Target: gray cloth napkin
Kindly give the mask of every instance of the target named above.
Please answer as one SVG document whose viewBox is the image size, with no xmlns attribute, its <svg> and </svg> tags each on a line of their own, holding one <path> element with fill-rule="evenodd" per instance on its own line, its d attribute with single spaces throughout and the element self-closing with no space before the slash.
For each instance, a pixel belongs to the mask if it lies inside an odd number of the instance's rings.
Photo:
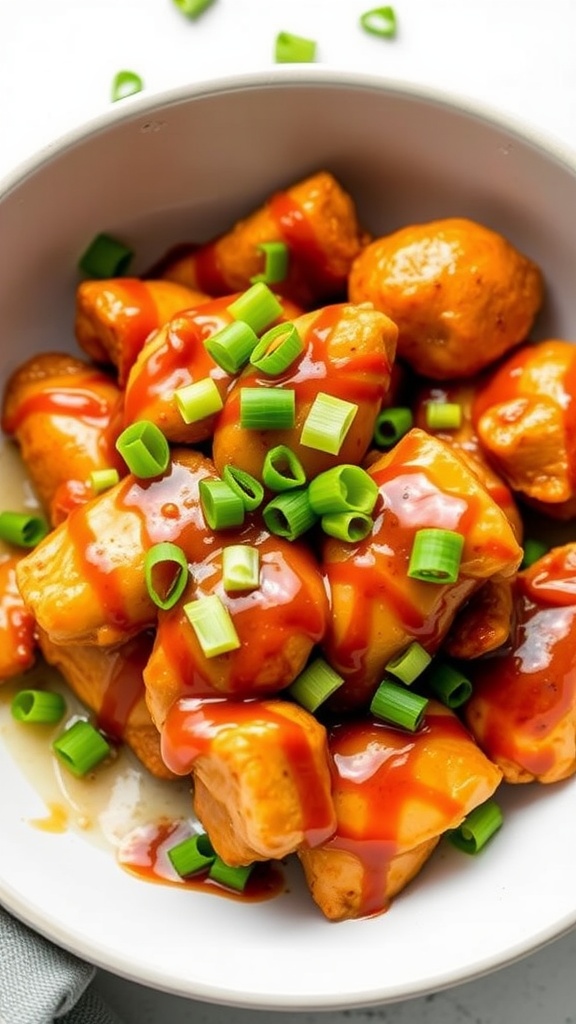
<svg viewBox="0 0 576 1024">
<path fill-rule="evenodd" d="M 117 1016 L 90 986 L 95 974 L 95 968 L 40 936 L 0 908 L 0 1024 L 52 1024 L 57 1021 L 61 1024 L 123 1024 Z"/>
</svg>

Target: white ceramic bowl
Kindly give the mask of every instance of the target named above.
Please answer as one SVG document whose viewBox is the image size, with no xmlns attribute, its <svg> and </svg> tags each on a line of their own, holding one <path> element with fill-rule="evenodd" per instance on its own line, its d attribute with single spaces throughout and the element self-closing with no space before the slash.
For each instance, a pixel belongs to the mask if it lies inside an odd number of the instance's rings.
<svg viewBox="0 0 576 1024">
<path fill-rule="evenodd" d="M 0 236 L 5 257 L 0 278 L 2 374 L 40 349 L 73 347 L 72 320 L 77 257 L 96 233 L 104 230 L 130 241 L 138 254 L 136 273 L 176 240 L 205 238 L 224 228 L 277 188 L 322 167 L 332 170 L 357 200 L 362 220 L 376 233 L 437 216 L 467 215 L 501 231 L 543 267 L 548 287 L 547 307 L 539 322 L 539 335 L 576 336 L 576 162 L 529 132 L 451 99 L 360 76 L 309 67 L 281 69 L 119 103 L 112 112 L 52 146 L 5 183 L 0 196 Z M 509 962 L 570 929 L 576 920 L 576 874 L 573 869 L 576 828 L 573 781 L 547 788 L 521 787 L 504 795 L 507 827 L 478 861 L 443 849 L 383 917 L 337 925 L 327 923 L 315 908 L 296 873 L 290 894 L 273 901 L 246 905 L 141 882 L 121 872 L 111 856 L 71 832 L 55 835 L 32 829 L 27 820 L 39 812 L 37 794 L 0 739 L 1 796 L 0 898 L 13 912 L 50 937 L 96 963 L 129 978 L 173 992 L 234 1005 L 264 1008 L 328 1008 L 376 1004 L 422 993 L 468 979 Z"/>
</svg>

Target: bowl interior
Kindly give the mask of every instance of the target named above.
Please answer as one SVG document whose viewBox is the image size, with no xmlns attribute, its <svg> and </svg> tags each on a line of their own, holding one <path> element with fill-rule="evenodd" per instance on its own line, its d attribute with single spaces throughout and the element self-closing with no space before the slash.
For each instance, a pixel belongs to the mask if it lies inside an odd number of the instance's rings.
<svg viewBox="0 0 576 1024">
<path fill-rule="evenodd" d="M 378 80 L 334 73 L 293 70 L 241 78 L 133 102 L 58 144 L 8 182 L 0 196 L 0 236 L 9 258 L 0 277 L 2 378 L 26 357 L 42 349 L 74 350 L 73 311 L 77 259 L 94 235 L 104 230 L 125 240 L 137 253 L 136 273 L 152 263 L 171 243 L 202 240 L 225 228 L 276 189 L 320 168 L 330 169 L 355 198 L 365 227 L 377 234 L 414 222 L 445 216 L 469 216 L 500 231 L 542 266 L 549 293 L 536 336 L 569 337 L 576 333 L 573 269 L 576 264 L 576 169 L 567 159 L 507 124 L 434 95 L 422 95 Z M 62 870 L 77 853 L 78 838 L 32 837 L 22 821 L 21 806 L 31 800 L 26 784 L 0 747 L 0 763 L 14 781 L 14 796 L 5 810 L 0 868 L 0 897 L 31 924 L 93 961 L 136 980 L 179 993 L 237 1005 L 278 1008 L 333 1007 L 385 1002 L 463 980 L 514 959 L 569 927 L 576 919 L 576 887 L 568 852 L 576 841 L 571 785 L 558 785 L 550 795 L 524 787 L 505 796 L 513 819 L 503 841 L 476 865 L 446 850 L 381 918 L 335 926 L 320 919 L 295 880 L 293 893 L 279 901 L 247 908 L 186 893 L 187 898 L 127 878 L 95 850 L 86 854 L 91 875 L 75 866 Z M 53 893 L 36 881 L 29 860 L 39 852 L 60 880 Z M 97 905 L 98 877 L 109 895 L 105 908 Z M 153 935 L 160 922 L 168 937 L 159 944 Z"/>
</svg>

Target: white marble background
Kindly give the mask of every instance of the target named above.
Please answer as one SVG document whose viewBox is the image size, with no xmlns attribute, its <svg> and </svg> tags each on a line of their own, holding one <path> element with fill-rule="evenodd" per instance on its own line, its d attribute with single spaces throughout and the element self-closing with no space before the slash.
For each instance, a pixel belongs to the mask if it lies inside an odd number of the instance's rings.
<svg viewBox="0 0 576 1024">
<path fill-rule="evenodd" d="M 111 78 L 119 68 L 130 68 L 142 75 L 147 93 L 224 73 L 270 67 L 275 34 L 282 29 L 317 39 L 319 62 L 460 93 L 513 116 L 576 149 L 576 0 L 395 0 L 400 32 L 392 43 L 364 35 L 357 26 L 358 16 L 377 2 L 353 0 L 217 0 L 199 21 L 186 21 L 171 0 L 0 0 L 0 177 L 41 146 L 109 106 Z M 435 995 L 377 1009 L 302 1014 L 241 1010 L 202 1004 L 155 992 L 100 971 L 98 987 L 128 1024 L 359 1024 L 374 1019 L 391 1024 L 576 1024 L 576 932 L 529 957 L 490 976 Z"/>
</svg>

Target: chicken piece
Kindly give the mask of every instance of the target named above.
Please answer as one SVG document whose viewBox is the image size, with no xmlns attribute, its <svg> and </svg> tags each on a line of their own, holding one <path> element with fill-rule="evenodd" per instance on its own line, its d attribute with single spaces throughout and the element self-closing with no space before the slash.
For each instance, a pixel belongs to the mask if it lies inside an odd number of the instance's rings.
<svg viewBox="0 0 576 1024">
<path fill-rule="evenodd" d="M 183 548 L 191 562 L 201 561 L 216 543 L 214 535 L 206 526 L 201 510 L 198 488 L 199 480 L 216 476 L 211 462 L 193 450 L 175 449 L 172 454 L 172 461 L 164 476 L 148 480 L 138 480 L 131 475 L 86 505 L 77 509 L 17 565 L 17 579 L 22 597 L 41 628 L 55 644 L 120 644 L 155 623 L 157 610 L 146 588 L 144 566 L 145 552 L 156 542 L 171 541 Z"/>
<path fill-rule="evenodd" d="M 303 352 L 279 378 L 268 378 L 255 367 L 247 367 L 229 393 L 214 432 L 213 458 L 219 472 L 227 464 L 233 464 L 257 477 L 261 477 L 263 462 L 269 449 L 280 444 L 289 446 L 299 458 L 309 479 L 339 463 L 360 463 L 372 440 L 374 423 L 389 386 L 397 333 L 395 325 L 385 316 L 368 306 L 358 307 L 347 304 L 326 307 L 298 318 L 294 322 L 304 345 Z M 302 444 L 300 440 L 301 431 L 315 399 L 319 393 L 325 393 L 358 406 L 357 411 L 338 454 L 334 455 Z M 245 429 L 240 424 L 240 394 L 244 387 L 283 388 L 295 391 L 295 423 L 292 428 L 265 430 Z"/>
<path fill-rule="evenodd" d="M 484 452 L 512 489 L 520 494 L 539 510 L 558 518 L 573 518 L 576 514 L 576 415 L 573 398 L 576 385 L 576 344 L 560 340 L 548 340 L 524 347 L 507 359 L 478 392 L 473 411 L 475 425 Z"/>
<path fill-rule="evenodd" d="M 198 305 L 210 297 L 201 292 L 170 281 L 141 280 L 137 278 L 114 278 L 106 280 L 90 280 L 82 282 L 77 288 L 76 299 L 75 334 L 80 347 L 96 362 L 113 365 L 117 368 L 119 385 L 124 386 L 131 367 L 149 335 L 181 311 Z"/>
<path fill-rule="evenodd" d="M 33 357 L 22 365 L 9 379 L 5 389 L 2 418 L 2 430 L 16 439 L 33 486 L 54 525 L 63 520 L 71 508 L 95 496 L 88 480 L 92 471 L 113 466 L 121 472 L 126 470 L 113 445 L 122 427 L 121 416 L 122 396 L 116 384 L 95 368 L 66 354 L 46 353 Z"/>
<path fill-rule="evenodd" d="M 474 375 L 526 338 L 543 300 L 542 277 L 538 267 L 500 235 L 488 228 L 467 219 L 451 218 L 403 228 L 368 245 L 355 260 L 349 277 L 349 297 L 352 302 L 370 301 L 394 320 L 399 329 L 398 352 L 418 373 L 433 379 L 444 380 Z"/>
<path fill-rule="evenodd" d="M 258 589 L 227 593 L 223 584 L 222 547 L 194 568 L 193 580 L 179 604 L 172 609 L 159 614 L 156 641 L 145 674 L 148 704 L 156 724 L 160 729 L 171 704 L 180 697 L 227 695 L 236 698 L 256 697 L 276 692 L 288 686 L 304 668 L 314 645 L 323 639 L 328 619 L 328 601 L 322 576 L 315 558 L 305 545 L 286 541 L 253 527 L 249 527 L 240 533 L 231 534 L 231 542 L 249 544 L 259 550 L 260 578 Z M 206 658 L 183 609 L 187 601 L 217 594 L 228 610 L 241 645 L 223 656 Z"/>
<path fill-rule="evenodd" d="M 252 279 L 264 270 L 264 256 L 259 247 L 264 243 L 280 241 L 288 246 L 289 255 L 287 279 L 274 284 L 275 289 L 306 308 L 345 296 L 347 277 L 353 261 L 367 240 L 359 226 L 353 201 L 331 174 L 322 171 L 282 191 L 278 191 L 261 207 L 235 225 L 231 231 L 201 246 L 177 247 L 172 260 L 169 253 L 153 272 L 163 277 L 217 296 L 249 288 Z"/>
<path fill-rule="evenodd" d="M 458 826 L 473 809 L 491 797 L 501 781 L 501 773 L 480 750 L 455 715 L 442 705 L 430 700 L 423 727 L 411 734 L 370 718 L 337 725 L 329 731 L 328 744 L 333 763 L 333 796 L 337 818 L 336 834 L 318 847 L 298 851 L 313 899 L 330 921 L 371 916 L 387 910 L 391 899 L 408 884 L 429 857 L 443 833 Z"/>
<path fill-rule="evenodd" d="M 431 655 L 437 651 L 453 621 L 456 612 L 487 579 L 507 579 L 515 574 L 522 558 L 522 550 L 505 515 L 459 455 L 444 442 L 416 428 L 404 436 L 393 449 L 368 469 L 380 489 L 372 533 L 354 546 L 328 537 L 323 546 L 323 566 L 331 596 L 331 617 L 324 648 L 328 661 L 344 678 L 344 684 L 331 699 L 335 707 L 367 707 L 389 661 L 417 639 Z M 417 531 L 429 528 L 445 529 L 463 534 L 464 542 L 458 578 L 454 584 L 423 581 L 407 576 L 411 552 Z"/>
<path fill-rule="evenodd" d="M 19 592 L 16 580 L 16 566 L 21 556 L 3 555 L 0 560 L 0 683 L 31 668 L 35 660 L 35 625 L 33 616 L 26 607 Z"/>
<path fill-rule="evenodd" d="M 518 575 L 515 587 L 514 627 L 510 646 L 498 656 L 469 663 L 467 672 L 473 684 L 473 694 L 464 708 L 465 719 L 476 740 L 490 759 L 500 766 L 508 783 L 532 782 L 552 783 L 573 775 L 576 770 L 576 543 L 554 549 Z"/>
<path fill-rule="evenodd" d="M 162 731 L 162 751 L 165 762 L 175 773 L 186 775 L 192 770 L 194 778 L 194 810 L 206 830 L 217 853 L 231 866 L 244 865 L 256 861 L 282 858 L 300 849 L 314 846 L 327 840 L 335 829 L 335 814 L 331 794 L 331 778 L 324 727 L 304 709 L 287 701 L 272 700 L 260 701 L 201 700 L 186 697 L 173 703 Z"/>
<path fill-rule="evenodd" d="M 237 296 L 227 296 L 210 301 L 197 308 L 189 310 L 171 320 L 151 337 L 140 353 L 129 375 L 125 394 L 124 417 L 126 423 L 144 419 L 154 422 L 171 442 L 194 444 L 211 438 L 216 420 L 216 413 L 189 424 L 185 423 L 175 399 L 175 391 L 192 383 L 210 377 L 216 385 L 223 402 L 234 378 L 215 362 L 202 343 L 206 340 L 234 321 L 227 308 Z M 278 322 L 298 316 L 301 310 L 293 304 L 284 299 L 284 313 Z"/>
<path fill-rule="evenodd" d="M 458 659 L 468 659 L 477 658 L 499 649 L 508 641 L 512 627 L 513 605 L 513 588 L 514 584 L 512 580 L 488 580 L 482 586 L 470 599 L 468 603 L 458 612 L 443 644 L 443 653 Z"/>
<path fill-rule="evenodd" d="M 456 450 L 478 477 L 492 498 L 506 514 L 518 540 L 521 542 L 523 534 L 523 525 L 520 513 L 511 491 L 502 478 L 495 472 L 487 458 L 476 431 L 473 422 L 473 410 L 476 397 L 482 386 L 481 382 L 459 381 L 445 385 L 427 385 L 419 390 L 414 407 L 414 422 L 416 426 L 426 430 L 444 441 Z M 427 408 L 429 403 L 453 403 L 460 406 L 461 414 L 461 425 L 454 429 L 431 429 L 427 424 Z"/>
<path fill-rule="evenodd" d="M 63 646 L 54 644 L 44 632 L 39 631 L 39 646 L 47 663 L 57 668 L 73 692 L 96 716 L 98 727 L 113 740 L 125 742 L 151 774 L 162 779 L 172 779 L 176 777 L 163 762 L 160 749 L 160 735 L 152 721 L 146 705 L 143 671 L 152 646 L 152 637 L 142 634 L 121 646 L 111 649 L 88 646 Z"/>
</svg>

